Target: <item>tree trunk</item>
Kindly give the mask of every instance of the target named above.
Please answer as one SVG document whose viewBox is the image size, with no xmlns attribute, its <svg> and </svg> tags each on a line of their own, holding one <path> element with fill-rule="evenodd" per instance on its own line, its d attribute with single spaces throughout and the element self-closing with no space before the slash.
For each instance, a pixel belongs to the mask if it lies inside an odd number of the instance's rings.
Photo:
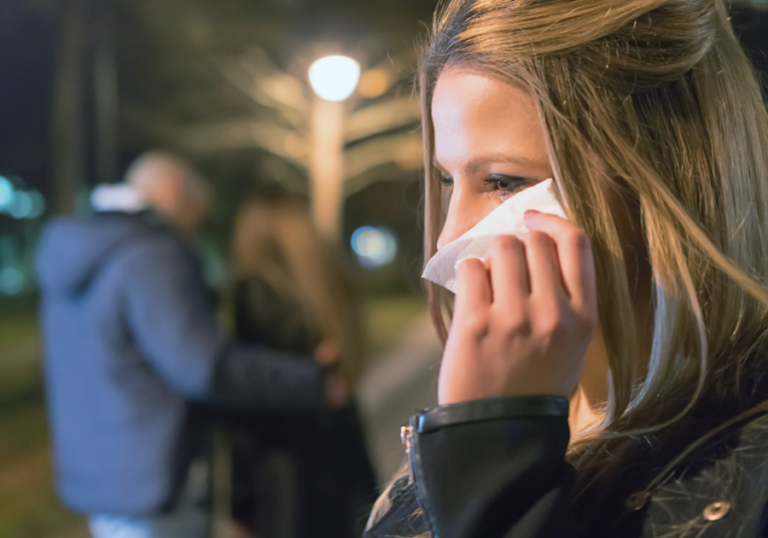
<svg viewBox="0 0 768 538">
<path fill-rule="evenodd" d="M 85 157 L 84 146 L 84 113 L 83 76 L 86 23 L 86 0 L 68 0 L 63 3 L 61 17 L 61 31 L 58 46 L 54 87 L 53 126 L 53 170 L 52 209 L 55 214 L 72 214 L 76 207 L 76 196 L 83 179 Z"/>
<path fill-rule="evenodd" d="M 117 137 L 118 111 L 118 84 L 115 60 L 114 33 L 114 24 L 109 9 L 109 3 L 102 0 L 96 30 L 94 50 L 95 127 L 94 139 L 95 151 L 96 178 L 99 183 L 111 183 L 116 181 Z"/>
</svg>

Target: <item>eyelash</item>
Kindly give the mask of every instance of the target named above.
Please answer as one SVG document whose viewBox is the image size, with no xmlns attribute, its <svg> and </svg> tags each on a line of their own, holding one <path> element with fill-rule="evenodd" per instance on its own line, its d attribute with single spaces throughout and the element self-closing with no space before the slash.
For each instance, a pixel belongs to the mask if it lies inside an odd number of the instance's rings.
<svg viewBox="0 0 768 538">
<path fill-rule="evenodd" d="M 530 183 L 529 179 L 517 176 L 508 176 L 497 174 L 491 174 L 482 179 L 483 183 L 494 186 L 499 191 L 504 191 L 510 194 L 515 194 L 524 188 Z M 442 184 L 447 187 L 453 186 L 453 178 L 444 176 L 440 179 Z M 503 182 L 507 183 L 507 187 L 501 187 L 498 183 Z"/>
<path fill-rule="evenodd" d="M 495 174 L 492 174 L 483 178 L 483 183 L 496 187 L 496 190 L 505 191 L 510 194 L 515 194 L 524 188 L 529 182 L 526 178 L 515 176 L 507 176 Z M 507 183 L 507 186 L 503 187 L 499 183 Z"/>
</svg>

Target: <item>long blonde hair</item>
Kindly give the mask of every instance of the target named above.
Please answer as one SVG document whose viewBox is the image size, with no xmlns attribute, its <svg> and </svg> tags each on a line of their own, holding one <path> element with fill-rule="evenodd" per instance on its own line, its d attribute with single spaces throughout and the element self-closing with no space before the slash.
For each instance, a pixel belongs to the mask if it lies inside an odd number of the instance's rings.
<svg viewBox="0 0 768 538">
<path fill-rule="evenodd" d="M 299 305 L 303 310 L 308 327 L 321 339 L 335 341 L 340 346 L 340 364 L 352 382 L 359 376 L 363 356 L 364 330 L 354 287 L 336 251 L 321 238 L 312 223 L 307 209 L 304 204 L 290 196 L 282 194 L 248 200 L 241 206 L 236 220 L 233 243 L 235 276 L 240 279 L 256 276 L 268 283 L 280 296 Z"/>
<path fill-rule="evenodd" d="M 765 349 L 768 261 L 768 118 L 753 69 L 733 34 L 724 5 L 718 0 L 451 0 L 438 10 L 419 73 L 425 162 L 425 259 L 434 255 L 445 212 L 439 172 L 433 167 L 434 137 L 430 105 L 436 80 L 446 65 L 476 70 L 530 92 L 537 103 L 557 184 L 570 216 L 591 237 L 596 264 L 600 321 L 610 360 L 609 395 L 604 422 L 588 433 L 590 447 L 576 463 L 587 467 L 595 446 L 658 430 L 683 418 L 704 395 L 733 403 L 754 401 L 756 372 L 768 370 Z M 636 333 L 647 325 L 633 312 L 633 283 L 629 283 L 622 239 L 617 228 L 615 194 L 625 203 L 639 208 L 641 229 L 652 273 L 652 330 L 649 356 L 639 357 Z M 445 340 L 452 301 L 446 291 L 428 282 L 430 305 L 438 332 Z"/>
</svg>

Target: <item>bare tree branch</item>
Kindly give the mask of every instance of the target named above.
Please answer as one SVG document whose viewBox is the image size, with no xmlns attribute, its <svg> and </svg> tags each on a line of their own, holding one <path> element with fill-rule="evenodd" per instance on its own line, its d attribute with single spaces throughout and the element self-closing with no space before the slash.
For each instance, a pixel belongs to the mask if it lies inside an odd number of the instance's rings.
<svg viewBox="0 0 768 538">
<path fill-rule="evenodd" d="M 422 147 L 421 135 L 415 132 L 405 134 L 388 136 L 365 143 L 348 150 L 345 154 L 345 175 L 346 179 L 345 194 L 349 195 L 366 187 L 364 180 L 356 178 L 375 167 L 394 162 L 406 169 L 417 169 L 421 163 Z"/>
<path fill-rule="evenodd" d="M 308 153 L 308 143 L 291 129 L 287 129 L 274 123 L 249 120 L 202 125 L 177 129 L 170 136 L 176 145 L 190 151 L 210 152 L 219 150 L 258 147 L 268 151 L 302 168 L 307 169 L 306 157 Z"/>
<path fill-rule="evenodd" d="M 361 139 L 394 129 L 407 126 L 411 124 L 417 124 L 420 120 L 419 102 L 414 99 L 405 97 L 390 100 L 379 104 L 375 104 L 354 112 L 347 118 L 345 140 L 349 142 Z"/>
</svg>

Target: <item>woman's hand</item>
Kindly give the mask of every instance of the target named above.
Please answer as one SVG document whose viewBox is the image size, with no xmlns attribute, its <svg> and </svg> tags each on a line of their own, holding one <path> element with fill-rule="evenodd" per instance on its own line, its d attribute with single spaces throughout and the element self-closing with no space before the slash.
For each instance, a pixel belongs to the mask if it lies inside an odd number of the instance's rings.
<svg viewBox="0 0 768 538">
<path fill-rule="evenodd" d="M 323 340 L 315 349 L 315 361 L 325 369 L 325 384 L 324 397 L 325 405 L 333 409 L 344 407 L 350 403 L 353 395 L 352 385 L 345 374 L 341 367 L 340 360 L 341 349 L 338 343 L 333 340 Z"/>
<path fill-rule="evenodd" d="M 331 369 L 326 372 L 325 381 L 324 398 L 324 402 L 326 406 L 332 409 L 337 409 L 346 406 L 351 402 L 353 395 L 353 390 L 346 378 L 341 372 Z"/>
<path fill-rule="evenodd" d="M 469 258 L 458 267 L 458 286 L 452 325 L 443 357 L 439 380 L 438 399 L 440 405 L 493 397 L 524 395 L 571 395 L 580 377 L 586 351 L 597 323 L 594 263 L 590 244 L 586 234 L 571 223 L 557 216 L 531 211 L 524 216 L 529 233 L 501 237 L 496 240 L 486 262 Z"/>
<path fill-rule="evenodd" d="M 339 344 L 333 340 L 323 340 L 315 349 L 314 356 L 317 363 L 323 366 L 330 366 L 336 364 L 339 359 L 341 351 Z"/>
</svg>

